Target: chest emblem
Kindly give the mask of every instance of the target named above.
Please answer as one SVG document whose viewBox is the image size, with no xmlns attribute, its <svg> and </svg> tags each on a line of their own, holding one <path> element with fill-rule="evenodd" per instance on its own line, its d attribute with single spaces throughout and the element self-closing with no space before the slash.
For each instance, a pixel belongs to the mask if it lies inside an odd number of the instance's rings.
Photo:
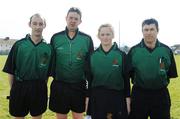
<svg viewBox="0 0 180 119">
<path fill-rule="evenodd" d="M 45 53 L 41 56 L 40 61 L 40 67 L 43 67 L 47 65 L 49 57 L 47 53 Z"/>
<path fill-rule="evenodd" d="M 118 67 L 119 66 L 118 63 L 118 59 L 115 58 L 112 63 L 112 66 L 114 66 Z"/>
</svg>

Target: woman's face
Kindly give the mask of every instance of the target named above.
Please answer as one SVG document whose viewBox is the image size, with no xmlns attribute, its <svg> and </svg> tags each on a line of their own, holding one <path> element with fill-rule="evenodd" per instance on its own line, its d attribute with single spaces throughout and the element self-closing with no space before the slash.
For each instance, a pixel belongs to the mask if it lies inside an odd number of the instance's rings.
<svg viewBox="0 0 180 119">
<path fill-rule="evenodd" d="M 99 32 L 98 37 L 100 39 L 101 43 L 101 45 L 105 45 L 104 46 L 108 45 L 112 45 L 112 39 L 114 38 L 113 29 L 112 31 L 111 27 L 102 27 Z"/>
</svg>

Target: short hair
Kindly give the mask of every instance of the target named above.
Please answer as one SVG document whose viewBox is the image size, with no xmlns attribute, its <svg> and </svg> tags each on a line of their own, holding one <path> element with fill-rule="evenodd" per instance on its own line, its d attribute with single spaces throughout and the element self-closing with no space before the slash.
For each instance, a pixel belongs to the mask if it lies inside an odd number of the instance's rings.
<svg viewBox="0 0 180 119">
<path fill-rule="evenodd" d="M 157 31 L 159 31 L 159 27 L 158 22 L 156 19 L 152 18 L 148 19 L 145 19 L 142 23 L 142 30 L 145 24 L 146 25 L 155 24 Z"/>
<path fill-rule="evenodd" d="M 43 17 L 38 13 L 34 14 L 30 17 L 30 22 L 29 23 L 33 22 L 32 21 L 32 19 L 34 16 L 39 17 L 43 20 L 43 21 L 46 26 L 46 21 L 44 17 Z"/>
<path fill-rule="evenodd" d="M 82 14 L 79 8 L 75 7 L 72 7 L 68 10 L 67 17 L 70 12 L 75 12 L 80 15 L 80 20 L 82 16 Z"/>
<path fill-rule="evenodd" d="M 109 27 L 112 31 L 113 37 L 114 35 L 114 29 L 111 24 L 103 24 L 99 27 L 98 32 L 98 37 L 100 33 L 100 30 L 105 27 Z"/>
</svg>

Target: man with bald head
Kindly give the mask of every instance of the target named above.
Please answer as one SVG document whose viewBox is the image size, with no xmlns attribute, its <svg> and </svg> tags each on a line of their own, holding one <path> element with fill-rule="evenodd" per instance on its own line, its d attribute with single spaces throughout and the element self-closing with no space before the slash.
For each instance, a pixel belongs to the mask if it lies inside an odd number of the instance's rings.
<svg viewBox="0 0 180 119">
<path fill-rule="evenodd" d="M 4 72 L 8 73 L 10 84 L 10 91 L 9 110 L 10 114 L 16 118 L 14 119 L 24 119 L 29 112 L 32 117 L 32 119 L 40 119 L 42 118 L 42 114 L 46 111 L 47 107 L 47 81 L 49 73 L 49 66 L 51 58 L 51 46 L 46 43 L 45 43 L 43 37 L 42 39 L 42 34 L 43 30 L 46 26 L 46 23 L 44 18 L 39 14 L 34 14 L 34 15 L 30 17 L 29 26 L 32 29 L 31 34 L 28 34 L 23 38 L 17 41 L 13 46 L 10 52 L 3 70 Z"/>
</svg>

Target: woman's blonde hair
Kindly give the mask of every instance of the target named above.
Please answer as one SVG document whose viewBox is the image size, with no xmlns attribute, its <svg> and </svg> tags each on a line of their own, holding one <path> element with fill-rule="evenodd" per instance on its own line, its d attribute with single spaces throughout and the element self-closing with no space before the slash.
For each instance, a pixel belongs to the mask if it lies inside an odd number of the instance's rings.
<svg viewBox="0 0 180 119">
<path fill-rule="evenodd" d="M 98 38 L 101 30 L 101 29 L 105 27 L 109 27 L 111 30 L 114 37 L 114 29 L 111 24 L 106 23 L 108 24 L 102 24 L 98 29 Z"/>
</svg>

